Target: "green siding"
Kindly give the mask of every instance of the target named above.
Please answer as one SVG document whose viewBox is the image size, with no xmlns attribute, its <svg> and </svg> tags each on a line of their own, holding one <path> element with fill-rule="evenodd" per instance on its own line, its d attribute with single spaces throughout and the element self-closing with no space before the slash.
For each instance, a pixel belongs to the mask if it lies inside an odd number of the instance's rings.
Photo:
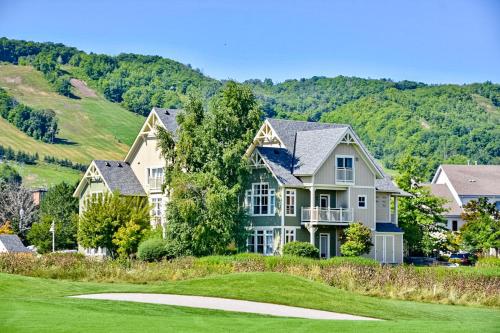
<svg viewBox="0 0 500 333">
<path fill-rule="evenodd" d="M 252 168 L 250 176 L 245 186 L 245 190 L 250 190 L 252 187 L 252 183 L 256 183 L 265 182 L 269 183 L 269 188 L 274 189 L 276 194 L 275 205 L 275 214 L 272 216 L 250 216 L 251 226 L 281 226 L 281 192 L 278 183 L 272 174 L 267 168 Z"/>
</svg>

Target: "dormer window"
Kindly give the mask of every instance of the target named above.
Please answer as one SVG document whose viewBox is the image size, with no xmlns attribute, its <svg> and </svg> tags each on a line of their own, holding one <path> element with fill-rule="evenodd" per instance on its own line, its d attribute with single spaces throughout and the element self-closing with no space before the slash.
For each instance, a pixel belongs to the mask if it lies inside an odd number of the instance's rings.
<svg viewBox="0 0 500 333">
<path fill-rule="evenodd" d="M 336 155 L 336 183 L 354 183 L 354 160 L 353 156 Z"/>
</svg>

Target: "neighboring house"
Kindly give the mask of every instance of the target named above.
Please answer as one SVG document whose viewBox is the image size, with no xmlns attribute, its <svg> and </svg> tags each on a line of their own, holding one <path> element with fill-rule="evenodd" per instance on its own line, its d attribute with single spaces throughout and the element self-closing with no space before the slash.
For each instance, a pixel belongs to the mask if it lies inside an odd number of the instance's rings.
<svg viewBox="0 0 500 333">
<path fill-rule="evenodd" d="M 0 234 L 0 253 L 32 253 L 29 249 L 24 246 L 20 239 L 17 235 L 9 234 Z"/>
<path fill-rule="evenodd" d="M 35 205 L 39 207 L 41 202 L 47 191 L 47 189 L 45 188 L 37 188 L 31 190 L 33 200 L 35 204 Z"/>
<path fill-rule="evenodd" d="M 476 200 L 481 197 L 486 197 L 490 202 L 495 203 L 497 209 L 500 209 L 500 165 L 441 165 L 437 170 L 429 186 L 432 194 L 447 199 L 445 206 L 448 210 L 444 216 L 447 221 L 447 228 L 452 231 L 458 231 L 464 223 L 461 214 L 463 211 L 463 207 L 469 200 Z"/>
<path fill-rule="evenodd" d="M 398 197 L 410 195 L 395 186 L 374 159 L 349 125 L 319 123 L 271 119 L 267 119 L 259 130 L 246 154 L 250 159 L 252 166 L 251 178 L 245 188 L 245 205 L 249 211 L 251 219 L 251 234 L 247 242 L 248 251 L 271 255 L 279 253 L 285 243 L 293 241 L 308 241 L 320 249 L 320 257 L 325 258 L 340 255 L 340 243 L 339 238 L 342 230 L 354 222 L 360 222 L 371 229 L 374 246 L 368 256 L 384 263 L 401 263 L 403 259 L 403 232 L 398 226 L 397 210 L 398 206 Z"/>
<path fill-rule="evenodd" d="M 79 210 L 81 215 L 85 209 L 86 200 L 90 197 L 117 191 L 123 196 L 147 196 L 152 207 L 151 212 L 151 222 L 153 226 L 163 226 L 165 222 L 165 207 L 167 198 L 162 188 L 165 163 L 157 146 L 156 127 L 160 126 L 175 135 L 177 127 L 176 117 L 179 110 L 153 108 L 130 149 L 123 161 L 107 160 L 96 160 L 92 161 L 75 191 L 74 196 L 79 198 Z M 106 255 L 106 249 L 79 249 L 89 255 Z"/>
</svg>

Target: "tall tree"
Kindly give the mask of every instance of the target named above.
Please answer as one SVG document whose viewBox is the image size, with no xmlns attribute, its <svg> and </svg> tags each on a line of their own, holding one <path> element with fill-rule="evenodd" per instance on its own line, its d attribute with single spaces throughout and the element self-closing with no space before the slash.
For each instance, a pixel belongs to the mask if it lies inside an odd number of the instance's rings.
<svg viewBox="0 0 500 333">
<path fill-rule="evenodd" d="M 500 247 L 500 212 L 493 203 L 488 202 L 487 198 L 480 198 L 477 200 L 470 200 L 464 207 L 464 212 L 462 213 L 462 217 L 466 222 L 460 230 L 462 243 L 463 247 L 472 252 L 476 253 L 478 252 L 487 253 L 490 248 L 494 248 L 497 254 Z"/>
<path fill-rule="evenodd" d="M 35 246 L 40 253 L 49 252 L 52 248 L 52 234 L 50 230 L 52 223 L 54 223 L 55 229 L 55 245 L 56 249 L 72 249 L 77 247 L 77 229 L 78 207 L 78 199 L 72 196 L 76 186 L 72 186 L 63 182 L 48 189 L 40 205 L 40 219 L 32 225 L 31 229 L 28 234 L 28 240 Z"/>
<path fill-rule="evenodd" d="M 10 221 L 13 230 L 18 236 L 24 240 L 26 239 L 26 235 L 34 221 L 36 221 L 38 217 L 38 209 L 34 202 L 31 191 L 17 184 L 0 182 L 0 226 Z"/>
<path fill-rule="evenodd" d="M 407 155 L 398 162 L 398 167 L 399 175 L 396 179 L 398 186 L 413 195 L 409 197 L 400 198 L 399 211 L 399 222 L 405 232 L 405 241 L 408 247 L 410 254 L 422 254 L 429 255 L 437 251 L 442 246 L 440 234 L 446 230 L 444 226 L 446 222 L 442 215 L 446 211 L 443 207 L 445 200 L 441 198 L 431 195 L 430 190 L 420 185 L 424 179 L 426 172 L 424 165 L 418 158 Z"/>
</svg>

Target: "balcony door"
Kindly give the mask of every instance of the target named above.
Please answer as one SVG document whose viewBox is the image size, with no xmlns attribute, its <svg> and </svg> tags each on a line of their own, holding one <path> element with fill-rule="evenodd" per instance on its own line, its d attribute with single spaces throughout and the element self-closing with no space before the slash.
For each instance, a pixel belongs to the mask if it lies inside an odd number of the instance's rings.
<svg viewBox="0 0 500 333">
<path fill-rule="evenodd" d="M 320 233 L 320 258 L 322 259 L 326 259 L 330 258 L 330 234 L 328 233 Z"/>
<path fill-rule="evenodd" d="M 320 208 L 322 209 L 326 209 L 330 208 L 330 195 L 328 194 L 320 194 Z"/>
</svg>

